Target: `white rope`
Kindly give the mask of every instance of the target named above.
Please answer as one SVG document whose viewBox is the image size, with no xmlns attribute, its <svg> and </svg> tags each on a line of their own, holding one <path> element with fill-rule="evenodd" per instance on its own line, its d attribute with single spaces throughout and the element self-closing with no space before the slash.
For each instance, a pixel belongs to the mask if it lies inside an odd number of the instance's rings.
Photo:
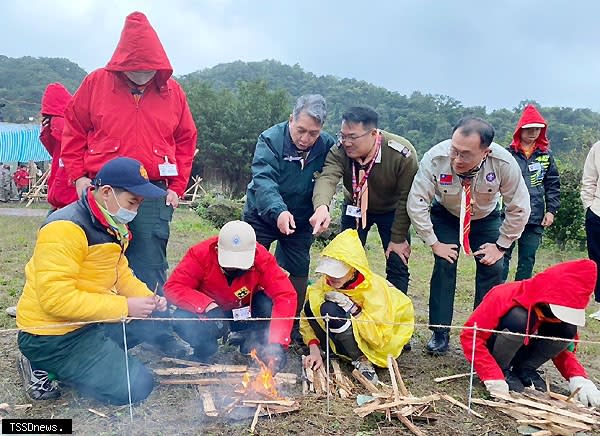
<svg viewBox="0 0 600 436">
<path fill-rule="evenodd" d="M 477 324 L 478 323 L 474 323 L 473 330 L 472 352 L 471 356 L 470 377 L 469 381 L 468 404 L 468 413 L 471 414 L 472 412 L 471 406 L 472 402 L 473 383 L 474 375 L 475 348 L 476 348 Z"/>
<path fill-rule="evenodd" d="M 132 398 L 131 391 L 130 374 L 129 367 L 128 352 L 126 332 L 126 320 L 124 317 L 122 320 L 123 337 L 125 358 L 127 385 L 128 393 L 129 407 L 130 419 L 132 427 L 134 423 L 133 416 Z"/>
</svg>

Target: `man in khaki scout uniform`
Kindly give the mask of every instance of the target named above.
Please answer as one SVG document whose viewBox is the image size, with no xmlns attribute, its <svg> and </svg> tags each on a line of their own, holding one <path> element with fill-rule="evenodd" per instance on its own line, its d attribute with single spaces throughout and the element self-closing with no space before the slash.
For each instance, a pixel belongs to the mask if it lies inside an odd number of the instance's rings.
<svg viewBox="0 0 600 436">
<path fill-rule="evenodd" d="M 430 284 L 429 321 L 431 325 L 451 325 L 456 284 L 457 262 L 461 245 L 465 255 L 474 255 L 476 262 L 476 278 L 475 307 L 479 304 L 487 292 L 502 281 L 504 251 L 521 235 L 530 214 L 529 194 L 518 165 L 513 156 L 498 144 L 493 143 L 494 128 L 488 123 L 473 116 L 461 119 L 453 130 L 452 138 L 435 145 L 423 157 L 409 195 L 407 207 L 413 226 L 425 243 L 431 247 L 435 261 Z M 449 327 L 431 327 L 433 335 L 426 347 L 430 354 L 446 354 L 449 344 Z M 501 194 L 505 203 L 505 219 L 501 221 L 498 203 Z"/>
<path fill-rule="evenodd" d="M 409 280 L 408 261 L 410 254 L 410 244 L 408 234 L 410 222 L 406 208 L 407 197 L 418 166 L 416 152 L 411 143 L 403 137 L 378 129 L 378 114 L 370 107 L 358 106 L 349 108 L 342 116 L 341 130 L 338 134 L 339 143 L 331 149 L 326 159 L 321 175 L 317 178 L 313 194 L 313 205 L 315 212 L 310 220 L 314 233 L 319 233 L 327 228 L 331 220 L 329 205 L 334 195 L 339 179 L 343 178 L 345 193 L 342 215 L 342 229 L 357 228 L 363 246 L 371 226 L 376 224 L 386 256 L 386 278 L 397 288 L 406 294 Z"/>
</svg>

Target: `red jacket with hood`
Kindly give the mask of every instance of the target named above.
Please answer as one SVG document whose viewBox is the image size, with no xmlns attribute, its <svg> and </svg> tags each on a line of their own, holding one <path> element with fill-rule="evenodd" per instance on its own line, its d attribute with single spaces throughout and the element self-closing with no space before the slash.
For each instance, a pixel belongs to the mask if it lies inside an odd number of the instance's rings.
<svg viewBox="0 0 600 436">
<path fill-rule="evenodd" d="M 529 104 L 525 107 L 520 119 L 519 120 L 513 134 L 513 140 L 510 145 L 513 150 L 518 152 L 520 148 L 522 126 L 532 123 L 540 123 L 544 124 L 536 141 L 534 150 L 537 149 L 543 152 L 548 152 L 549 141 L 546 136 L 547 124 L 545 120 L 534 105 Z"/>
<path fill-rule="evenodd" d="M 51 170 L 48 182 L 48 202 L 55 208 L 61 208 L 77 200 L 78 198 L 75 188 L 69 181 L 68 175 L 60 158 L 61 142 L 64 124 L 64 114 L 66 107 L 72 96 L 66 88 L 60 83 L 51 83 L 47 87 L 43 95 L 41 105 L 41 112 L 43 116 L 51 116 L 50 123 L 42 127 L 40 134 L 40 140 L 52 158 Z"/>
<path fill-rule="evenodd" d="M 218 237 L 213 237 L 190 248 L 182 260 L 177 266 L 165 284 L 164 289 L 166 298 L 179 308 L 194 313 L 203 314 L 209 304 L 213 302 L 225 311 L 250 305 L 253 294 L 261 290 L 273 301 L 272 318 L 291 318 L 295 316 L 297 303 L 296 291 L 285 273 L 278 265 L 274 256 L 260 244 L 256 245 L 255 259 L 253 267 L 243 275 L 234 279 L 230 286 L 219 265 L 217 249 Z M 294 319 L 273 319 L 270 324 L 269 342 L 288 346 L 290 342 L 290 334 Z"/>
<path fill-rule="evenodd" d="M 541 303 L 561 305 L 584 310 L 588 304 L 596 282 L 597 268 L 593 261 L 586 259 L 564 262 L 549 268 L 530 279 L 498 285 L 490 290 L 465 324 L 466 327 L 473 327 L 476 322 L 478 328 L 496 330 L 501 318 L 514 307 L 520 306 L 528 310 L 528 316 L 531 316 L 533 306 Z M 503 373 L 487 346 L 487 341 L 493 333 L 478 330 L 476 335 L 475 358 L 474 367 L 481 380 L 504 380 Z M 577 359 L 574 351 L 565 350 L 552 360 L 555 365 L 565 379 L 577 376 L 587 377 L 586 371 Z M 471 361 L 473 345 L 473 329 L 464 329 L 460 337 L 463 350 L 467 360 Z M 531 331 L 526 334 L 536 334 L 538 325 Z M 526 342 L 530 339 L 526 337 Z"/>
<path fill-rule="evenodd" d="M 196 147 L 197 131 L 184 92 L 178 83 L 171 77 L 173 70 L 161 43 L 157 35 L 144 14 L 135 11 L 127 17 L 117 48 L 107 66 L 90 73 L 83 81 L 66 110 L 61 156 L 72 182 L 83 176 L 93 178 L 104 163 L 118 156 L 126 156 L 139 160 L 147 170 L 150 180 L 164 180 L 169 188 L 181 196 L 186 188 Z M 157 70 L 155 76 L 145 87 L 138 87 L 126 78 L 123 71 Z M 177 166 L 177 176 L 160 176 L 159 165 L 166 161 Z M 142 95 L 133 95 L 142 89 Z"/>
</svg>

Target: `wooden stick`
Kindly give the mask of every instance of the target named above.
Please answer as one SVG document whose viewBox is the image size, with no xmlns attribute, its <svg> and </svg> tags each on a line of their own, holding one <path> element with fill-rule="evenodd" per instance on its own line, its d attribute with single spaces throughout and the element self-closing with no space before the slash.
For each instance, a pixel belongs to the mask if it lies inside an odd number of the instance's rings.
<svg viewBox="0 0 600 436">
<path fill-rule="evenodd" d="M 410 392 L 407 389 L 405 385 L 398 366 L 397 361 L 396 359 L 392 358 L 392 363 L 394 371 L 395 374 L 398 381 L 398 385 L 401 392 L 403 396 L 411 396 Z"/>
<path fill-rule="evenodd" d="M 199 367 L 177 368 L 153 369 L 154 373 L 158 375 L 196 375 L 200 374 L 223 373 L 242 373 L 247 371 L 248 367 L 245 365 L 208 365 L 210 366 Z"/>
<path fill-rule="evenodd" d="M 262 405 L 258 403 L 256 411 L 253 418 L 250 429 L 251 433 L 254 433 L 255 428 L 258 421 L 259 415 L 261 411 L 262 407 Z"/>
<path fill-rule="evenodd" d="M 569 411 L 550 406 L 545 404 L 525 399 L 514 398 L 509 395 L 499 394 L 491 394 L 495 397 L 511 402 L 515 403 L 546 411 L 571 418 L 590 424 L 595 425 L 600 423 L 600 421 L 596 420 L 592 416 L 580 413 L 576 413 Z"/>
<path fill-rule="evenodd" d="M 105 414 L 101 412 L 94 410 L 96 409 L 88 408 L 88 411 L 94 414 L 104 418 L 108 418 L 109 417 Z"/>
<path fill-rule="evenodd" d="M 567 397 L 568 398 L 564 401 L 568 402 L 572 399 L 580 392 L 581 388 L 581 386 L 577 388 Z"/>
<path fill-rule="evenodd" d="M 392 361 L 394 360 L 392 355 L 391 354 L 387 356 L 387 365 L 392 385 L 393 393 L 395 400 L 398 401 L 400 396 L 399 393 L 398 385 L 394 370 Z"/>
<path fill-rule="evenodd" d="M 352 374 L 356 380 L 360 382 L 369 392 L 374 393 L 381 393 L 379 389 L 373 385 L 371 381 L 370 381 L 361 373 L 356 369 L 352 370 Z"/>
<path fill-rule="evenodd" d="M 438 383 L 450 380 L 452 380 L 469 376 L 472 374 L 470 373 L 460 373 L 462 374 L 457 374 L 448 376 L 440 377 L 434 379 L 434 382 Z"/>
<path fill-rule="evenodd" d="M 388 408 L 392 408 L 400 406 L 411 405 L 427 404 L 433 401 L 440 400 L 440 394 L 433 394 L 428 396 L 420 398 L 414 397 L 406 397 L 401 399 L 386 403 L 382 403 L 373 401 L 366 405 L 353 409 L 353 412 L 359 416 L 363 417 L 371 413 L 376 411 L 380 411 Z"/>
<path fill-rule="evenodd" d="M 468 406 L 461 402 L 457 400 L 453 397 L 447 394 L 439 394 L 441 398 L 465 410 L 469 411 L 469 410 Z M 471 409 L 470 412 L 473 415 L 479 418 L 484 419 L 484 417 L 480 414 L 476 412 Z"/>
<path fill-rule="evenodd" d="M 302 354 L 302 362 L 301 360 L 303 378 L 302 379 L 302 387 L 303 395 L 307 395 L 309 391 L 308 380 L 308 378 L 306 374 L 305 365 L 306 356 Z"/>
<path fill-rule="evenodd" d="M 425 436 L 427 435 L 423 432 L 417 427 L 406 417 L 401 414 L 397 413 L 396 416 L 405 427 L 414 434 L 420 436 Z"/>
<path fill-rule="evenodd" d="M 335 379 L 339 387 L 338 392 L 341 398 L 344 399 L 348 398 L 350 396 L 350 392 L 347 391 L 344 385 L 343 379 L 342 376 L 341 369 L 338 362 L 336 360 L 332 360 L 331 363 L 333 370 Z"/>
<path fill-rule="evenodd" d="M 284 406 L 288 407 L 296 405 L 296 401 L 292 400 L 283 399 L 279 400 L 252 400 L 248 399 L 250 400 L 242 400 L 242 404 L 247 405 L 256 405 L 254 404 L 263 405 L 277 405 Z"/>
<path fill-rule="evenodd" d="M 202 399 L 204 412 L 207 416 L 214 417 L 218 416 L 218 412 L 215 406 L 214 401 L 211 394 L 208 392 L 203 392 L 202 395 Z"/>
</svg>

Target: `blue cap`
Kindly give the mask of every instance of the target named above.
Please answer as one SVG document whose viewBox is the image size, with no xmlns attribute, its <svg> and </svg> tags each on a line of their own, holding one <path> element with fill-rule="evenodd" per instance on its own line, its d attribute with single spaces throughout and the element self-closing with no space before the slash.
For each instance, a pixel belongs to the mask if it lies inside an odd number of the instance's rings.
<svg viewBox="0 0 600 436">
<path fill-rule="evenodd" d="M 95 186 L 109 185 L 115 188 L 120 188 L 136 195 L 146 198 L 159 198 L 167 195 L 166 191 L 156 186 L 150 182 L 145 168 L 140 162 L 134 159 L 125 157 L 118 157 L 109 161 L 103 165 L 96 175 L 94 182 Z"/>
</svg>

